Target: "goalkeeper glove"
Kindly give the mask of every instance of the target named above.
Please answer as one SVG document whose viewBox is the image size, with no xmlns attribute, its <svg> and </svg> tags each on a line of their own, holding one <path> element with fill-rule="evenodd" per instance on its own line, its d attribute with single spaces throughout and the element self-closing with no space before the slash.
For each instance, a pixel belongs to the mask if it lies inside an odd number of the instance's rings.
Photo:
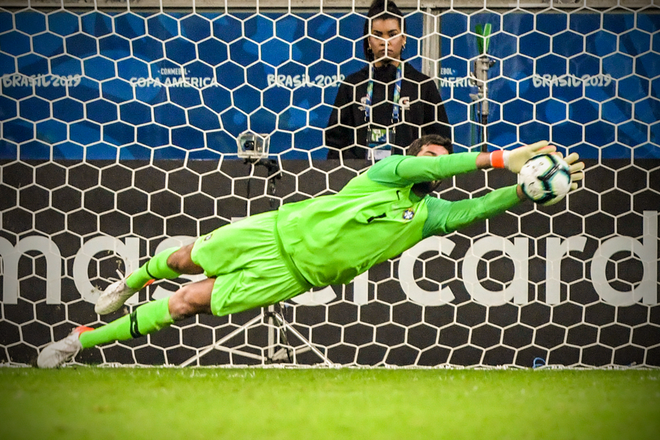
<svg viewBox="0 0 660 440">
<path fill-rule="evenodd" d="M 580 159 L 578 153 L 570 153 L 564 160 L 570 166 L 571 184 L 570 191 L 573 191 L 577 189 L 578 185 L 576 182 L 583 179 L 584 173 L 585 164 L 582 162 L 575 162 Z"/>
<path fill-rule="evenodd" d="M 538 154 L 551 153 L 556 152 L 556 147 L 550 144 L 546 141 L 540 141 L 529 145 L 520 147 L 510 151 L 500 150 L 491 153 L 491 166 L 495 168 L 503 168 L 511 171 L 515 173 L 519 173 L 524 164 L 530 159 Z"/>
</svg>

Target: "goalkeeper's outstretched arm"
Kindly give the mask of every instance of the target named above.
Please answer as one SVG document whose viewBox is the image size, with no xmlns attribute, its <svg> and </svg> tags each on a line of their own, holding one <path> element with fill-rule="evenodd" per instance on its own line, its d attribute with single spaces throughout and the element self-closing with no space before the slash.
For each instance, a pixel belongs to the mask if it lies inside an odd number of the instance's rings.
<svg viewBox="0 0 660 440">
<path fill-rule="evenodd" d="M 433 198 L 429 202 L 429 219 L 424 229 L 423 236 L 442 235 L 464 228 L 475 222 L 491 218 L 508 210 L 529 199 L 524 193 L 521 185 L 517 184 L 495 190 L 481 197 L 451 202 Z M 511 151 L 499 151 L 492 153 L 479 153 L 475 159 L 476 169 L 504 168 L 516 173 L 521 170 L 526 161 L 539 154 L 550 153 L 558 154 L 555 146 L 549 145 L 547 141 L 542 141 L 531 145 L 521 147 Z M 576 153 L 572 153 L 564 159 L 570 167 L 571 181 L 571 191 L 577 189 L 577 182 L 583 178 L 584 163 L 578 161 L 580 156 Z"/>
<path fill-rule="evenodd" d="M 453 176 L 472 172 L 478 169 L 503 168 L 518 173 L 526 161 L 539 154 L 556 152 L 556 147 L 551 145 L 546 141 L 542 141 L 526 146 L 520 147 L 514 150 L 500 150 L 490 153 L 462 153 L 450 154 L 445 150 L 444 154 L 438 155 L 434 148 L 424 148 L 415 156 L 409 156 L 393 161 L 380 162 L 369 170 L 370 176 L 375 180 L 390 181 L 391 183 L 404 184 L 425 182 L 449 178 Z"/>
</svg>

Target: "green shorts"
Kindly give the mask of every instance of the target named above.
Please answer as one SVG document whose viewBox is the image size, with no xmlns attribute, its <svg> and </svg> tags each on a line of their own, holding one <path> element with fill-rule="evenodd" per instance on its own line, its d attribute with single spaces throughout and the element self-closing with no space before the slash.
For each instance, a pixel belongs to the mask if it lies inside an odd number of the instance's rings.
<svg viewBox="0 0 660 440">
<path fill-rule="evenodd" d="M 206 235 L 202 236 L 195 242 L 191 254 L 192 261 L 203 268 L 207 277 L 215 279 L 211 301 L 211 312 L 218 317 L 281 302 L 309 290 L 309 286 L 293 275 L 280 251 L 277 238 L 275 234 L 277 211 L 274 211 L 249 217 L 232 224 L 221 227 Z"/>
</svg>

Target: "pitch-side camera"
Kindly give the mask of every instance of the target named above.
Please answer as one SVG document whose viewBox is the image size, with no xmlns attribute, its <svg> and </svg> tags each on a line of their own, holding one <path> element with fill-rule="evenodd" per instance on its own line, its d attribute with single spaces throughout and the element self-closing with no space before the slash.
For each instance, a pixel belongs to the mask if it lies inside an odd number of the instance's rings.
<svg viewBox="0 0 660 440">
<path fill-rule="evenodd" d="M 267 157 L 269 153 L 269 144 L 270 140 L 268 134 L 259 134 L 248 131 L 241 133 L 237 139 L 238 157 L 246 159 L 250 161 L 255 161 Z"/>
</svg>

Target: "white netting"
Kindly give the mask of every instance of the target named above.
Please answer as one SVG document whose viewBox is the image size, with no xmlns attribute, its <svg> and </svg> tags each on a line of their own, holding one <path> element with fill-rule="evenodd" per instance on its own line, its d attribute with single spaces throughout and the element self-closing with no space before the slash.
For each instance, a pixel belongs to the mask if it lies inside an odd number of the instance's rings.
<svg viewBox="0 0 660 440">
<path fill-rule="evenodd" d="M 323 136 L 340 82 L 365 65 L 362 42 L 367 3 L 308 4 L 265 2 L 250 6 L 204 2 L 50 2 L 43 0 L 27 7 L 9 2 L 0 12 L 1 135 L 0 230 L 1 280 L 0 361 L 29 364 L 46 343 L 65 336 L 74 325 L 101 325 L 129 309 L 101 318 L 93 313 L 93 302 L 117 269 L 129 272 L 156 252 L 244 216 L 276 208 L 282 203 L 335 192 L 369 163 L 362 160 L 328 160 Z M 398 2 L 406 17 L 407 61 L 437 81 L 458 151 L 478 151 L 485 139 L 490 150 L 546 138 L 583 156 L 589 165 L 583 189 L 553 207 L 517 210 L 447 237 L 427 239 L 399 258 L 376 267 L 350 285 L 321 289 L 284 304 L 283 317 L 333 363 L 351 365 L 391 365 L 532 366 L 535 358 L 567 366 L 660 365 L 660 309 L 658 305 L 658 215 L 660 179 L 659 145 L 660 9 L 657 5 L 605 1 L 574 4 L 548 3 L 510 5 L 496 2 Z M 226 318 L 199 316 L 154 335 L 83 352 L 78 361 L 129 364 L 184 363 L 250 321 L 257 325 L 239 332 L 193 363 L 202 365 L 260 363 L 266 358 L 307 364 L 321 361 L 290 328 L 278 335 L 277 326 L 253 311 Z M 439 196 L 452 200 L 480 195 L 513 180 L 506 172 L 490 171 L 444 182 Z M 247 130 L 270 135 L 270 162 L 252 167 L 237 158 L 236 136 Z M 487 79 L 489 111 L 486 132 L 483 128 L 483 100 L 470 76 L 479 53 L 478 36 L 490 24 Z M 168 295 L 177 283 L 161 283 L 142 292 L 129 306 Z M 283 349 L 282 334 L 296 350 Z"/>
</svg>

